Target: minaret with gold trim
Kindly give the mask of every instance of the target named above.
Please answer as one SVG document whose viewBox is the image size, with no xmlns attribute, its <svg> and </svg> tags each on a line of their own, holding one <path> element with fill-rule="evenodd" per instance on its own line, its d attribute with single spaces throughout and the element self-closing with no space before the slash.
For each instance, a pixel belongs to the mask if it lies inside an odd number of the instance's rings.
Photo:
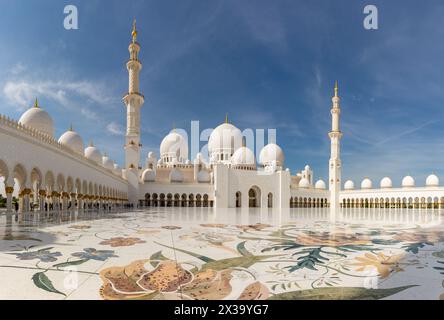
<svg viewBox="0 0 444 320">
<path fill-rule="evenodd" d="M 331 142 L 331 154 L 329 162 L 329 179 L 330 201 L 330 208 L 336 209 L 340 207 L 339 194 L 341 186 L 341 171 L 340 148 L 340 141 L 342 137 L 342 133 L 340 130 L 340 99 L 338 95 L 338 83 L 336 80 L 334 90 L 334 95 L 332 98 L 332 107 L 331 111 L 332 121 L 332 128 L 329 134 Z"/>
<path fill-rule="evenodd" d="M 128 93 L 123 97 L 123 101 L 127 109 L 127 124 L 125 148 L 125 169 L 138 169 L 140 160 L 140 151 L 141 147 L 140 138 L 140 109 L 144 102 L 144 96 L 140 93 L 139 82 L 139 75 L 142 65 L 139 59 L 140 46 L 137 40 L 136 20 L 134 20 L 131 36 L 133 37 L 128 49 L 130 54 L 130 58 L 126 65 L 129 76 L 129 86 Z"/>
</svg>

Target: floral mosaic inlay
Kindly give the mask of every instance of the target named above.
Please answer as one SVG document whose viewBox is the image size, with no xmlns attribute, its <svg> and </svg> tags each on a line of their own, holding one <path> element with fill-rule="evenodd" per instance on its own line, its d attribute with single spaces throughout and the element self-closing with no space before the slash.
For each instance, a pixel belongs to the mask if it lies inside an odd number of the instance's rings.
<svg viewBox="0 0 444 320">
<path fill-rule="evenodd" d="M 0 253 L 0 280 L 5 287 L 11 286 L 16 289 L 0 291 L 0 298 L 73 299 L 242 299 L 439 299 L 444 299 L 444 232 L 440 212 L 418 212 L 414 221 L 372 221 L 364 219 L 346 220 L 330 220 L 326 212 L 298 216 L 297 212 L 278 218 L 244 212 L 215 216 L 211 211 L 191 210 L 180 214 L 172 210 L 164 209 L 91 218 L 87 222 L 73 216 L 61 223 L 34 224 L 30 221 L 16 221 L 4 216 L 0 217 L 3 242 Z"/>
</svg>

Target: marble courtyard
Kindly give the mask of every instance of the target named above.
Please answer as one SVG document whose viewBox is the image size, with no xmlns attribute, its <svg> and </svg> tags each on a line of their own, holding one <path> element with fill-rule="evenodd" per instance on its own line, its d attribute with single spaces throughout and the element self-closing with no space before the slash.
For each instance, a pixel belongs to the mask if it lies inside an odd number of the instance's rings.
<svg viewBox="0 0 444 320">
<path fill-rule="evenodd" d="M 151 208 L 146 210 L 116 213 L 73 213 L 50 216 L 46 214 L 0 215 L 0 284 L 0 299 L 280 299 L 439 299 L 444 297 L 444 230 L 441 210 L 345 209 L 333 219 L 327 209 L 270 210 L 259 209 L 165 208 Z"/>
</svg>

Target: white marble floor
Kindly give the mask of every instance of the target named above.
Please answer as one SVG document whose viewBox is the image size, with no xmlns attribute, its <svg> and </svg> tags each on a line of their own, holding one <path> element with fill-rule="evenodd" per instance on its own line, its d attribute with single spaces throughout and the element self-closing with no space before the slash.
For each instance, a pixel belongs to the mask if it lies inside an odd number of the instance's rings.
<svg viewBox="0 0 444 320">
<path fill-rule="evenodd" d="M 339 213 L 333 217 L 323 209 L 255 210 L 214 210 L 207 208 L 152 208 L 140 211 L 114 214 L 89 214 L 82 216 L 73 213 L 49 218 L 38 215 L 14 216 L 0 215 L 0 299 L 440 299 L 444 299 L 444 226 L 442 222 L 443 213 L 437 210 L 422 211 L 393 209 L 351 209 Z"/>
</svg>

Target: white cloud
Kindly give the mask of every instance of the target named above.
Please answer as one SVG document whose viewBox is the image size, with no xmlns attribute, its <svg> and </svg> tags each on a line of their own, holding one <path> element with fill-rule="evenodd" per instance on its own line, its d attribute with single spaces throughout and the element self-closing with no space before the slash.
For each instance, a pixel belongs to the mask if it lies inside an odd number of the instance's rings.
<svg viewBox="0 0 444 320">
<path fill-rule="evenodd" d="M 80 98 L 87 99 L 95 103 L 102 105 L 108 104 L 111 100 L 101 85 L 88 81 L 75 81 L 71 82 L 67 81 L 55 81 L 51 80 L 41 81 L 30 81 L 26 80 L 14 81 L 10 80 L 5 83 L 3 88 L 3 92 L 8 102 L 19 110 L 23 110 L 29 107 L 29 106 L 36 97 L 43 97 L 53 101 L 64 107 L 72 107 L 75 99 Z"/>
<path fill-rule="evenodd" d="M 26 66 L 20 62 L 17 62 L 9 71 L 9 73 L 13 75 L 18 75 L 26 71 Z"/>
<path fill-rule="evenodd" d="M 85 108 L 81 108 L 81 114 L 87 118 L 87 119 L 92 120 L 97 120 L 99 119 L 96 113 L 93 111 L 89 109 Z"/>
<path fill-rule="evenodd" d="M 114 135 L 122 136 L 124 135 L 124 131 L 122 127 L 123 126 L 121 126 L 115 122 L 110 122 L 106 127 L 107 131 Z"/>
</svg>

